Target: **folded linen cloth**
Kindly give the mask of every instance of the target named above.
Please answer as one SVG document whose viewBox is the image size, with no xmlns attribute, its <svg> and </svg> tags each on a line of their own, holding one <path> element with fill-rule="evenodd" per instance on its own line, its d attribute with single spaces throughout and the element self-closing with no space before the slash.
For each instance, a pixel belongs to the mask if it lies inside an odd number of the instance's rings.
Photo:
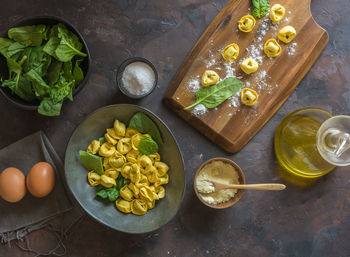
<svg viewBox="0 0 350 257">
<path fill-rule="evenodd" d="M 30 232 L 41 228 L 48 227 L 52 230 L 66 233 L 72 225 L 80 219 L 84 212 L 75 201 L 69 200 L 69 194 L 65 188 L 65 182 L 62 178 L 64 170 L 63 164 L 45 134 L 41 130 L 16 142 L 0 150 L 0 172 L 7 167 L 15 167 L 19 169 L 26 175 L 34 164 L 40 161 L 44 161 L 49 163 L 54 167 L 56 174 L 56 180 L 54 189 L 49 195 L 43 198 L 39 198 L 33 197 L 28 191 L 24 198 L 18 203 L 9 203 L 0 198 L 0 236 L 1 242 L 6 243 L 14 239 L 22 239 Z"/>
</svg>

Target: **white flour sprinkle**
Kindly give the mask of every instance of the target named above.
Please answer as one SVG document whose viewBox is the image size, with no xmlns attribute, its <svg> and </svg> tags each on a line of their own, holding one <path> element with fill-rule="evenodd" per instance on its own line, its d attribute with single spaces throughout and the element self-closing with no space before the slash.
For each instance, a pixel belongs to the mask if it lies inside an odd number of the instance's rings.
<svg viewBox="0 0 350 257">
<path fill-rule="evenodd" d="M 286 13 L 290 14 L 293 12 L 289 11 Z"/>
<path fill-rule="evenodd" d="M 228 106 L 231 107 L 236 107 L 240 106 L 240 102 L 241 88 L 236 94 L 229 98 L 230 102 Z"/>
<path fill-rule="evenodd" d="M 193 112 L 194 115 L 199 116 L 204 114 L 209 110 L 202 104 L 198 104 L 198 105 L 194 107 L 192 112 Z"/>
<path fill-rule="evenodd" d="M 262 45 L 255 45 L 253 44 L 246 48 L 247 54 L 248 52 L 248 57 L 250 57 L 258 62 L 260 66 L 263 62 L 262 49 L 263 49 Z"/>
<path fill-rule="evenodd" d="M 200 77 L 198 74 L 195 78 L 191 79 L 188 83 L 188 87 L 191 91 L 192 89 L 192 92 L 195 92 L 200 89 Z"/>
<path fill-rule="evenodd" d="M 235 77 L 235 68 L 232 68 L 231 63 L 229 62 L 225 62 L 224 64 L 226 75 L 226 77 L 224 78 L 231 77 Z"/>
<path fill-rule="evenodd" d="M 266 34 L 269 30 L 271 26 L 271 23 L 269 18 L 264 18 L 259 27 L 257 31 L 258 41 L 261 41 Z"/>
<path fill-rule="evenodd" d="M 297 45 L 297 43 L 295 42 L 293 43 L 287 47 L 287 52 L 289 56 L 294 56 L 296 51 Z"/>
</svg>

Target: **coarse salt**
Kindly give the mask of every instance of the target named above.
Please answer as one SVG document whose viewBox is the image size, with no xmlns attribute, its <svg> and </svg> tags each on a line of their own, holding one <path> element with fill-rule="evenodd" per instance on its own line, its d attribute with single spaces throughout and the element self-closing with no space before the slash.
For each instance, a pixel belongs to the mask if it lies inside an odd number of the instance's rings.
<svg viewBox="0 0 350 257">
<path fill-rule="evenodd" d="M 155 81 L 155 73 L 151 67 L 147 64 L 143 62 L 134 62 L 128 65 L 127 65 L 123 72 L 122 77 L 122 82 L 123 86 L 130 94 L 135 95 L 143 95 L 151 91 L 154 85 Z"/>
</svg>

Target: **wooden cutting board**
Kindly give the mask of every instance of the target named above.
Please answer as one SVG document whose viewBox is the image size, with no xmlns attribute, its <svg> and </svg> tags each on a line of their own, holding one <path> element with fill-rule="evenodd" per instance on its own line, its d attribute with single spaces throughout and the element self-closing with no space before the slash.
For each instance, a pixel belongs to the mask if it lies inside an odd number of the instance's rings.
<svg viewBox="0 0 350 257">
<path fill-rule="evenodd" d="M 228 152 L 233 153 L 238 151 L 257 133 L 279 108 L 296 87 L 318 57 L 328 41 L 328 33 L 313 20 L 310 9 L 310 0 L 295 0 L 284 1 L 270 0 L 270 6 L 277 3 L 282 4 L 286 10 L 285 18 L 275 26 L 270 22 L 268 16 L 258 19 L 253 31 L 249 33 L 240 32 L 237 28 L 237 22 L 241 17 L 250 13 L 250 0 L 230 0 L 205 31 L 187 57 L 175 76 L 164 97 L 164 103 L 208 138 Z M 233 99 L 229 99 L 215 109 L 210 109 L 203 115 L 194 114 L 193 109 L 186 111 L 182 109 L 195 101 L 194 84 L 198 84 L 203 73 L 207 69 L 215 70 L 223 79 L 232 73 L 243 81 L 243 86 L 255 89 L 259 94 L 259 99 L 257 104 L 254 108 L 242 105 L 237 94 Z M 243 74 L 239 67 L 239 63 L 258 49 L 270 38 L 277 38 L 278 30 L 287 25 L 291 25 L 296 29 L 297 35 L 291 43 L 287 44 L 280 42 L 282 49 L 281 55 L 276 58 L 268 58 L 260 49 L 261 63 L 257 72 L 250 75 Z M 237 43 L 241 49 L 238 59 L 231 64 L 225 63 L 221 56 L 222 48 L 231 43 Z"/>
</svg>

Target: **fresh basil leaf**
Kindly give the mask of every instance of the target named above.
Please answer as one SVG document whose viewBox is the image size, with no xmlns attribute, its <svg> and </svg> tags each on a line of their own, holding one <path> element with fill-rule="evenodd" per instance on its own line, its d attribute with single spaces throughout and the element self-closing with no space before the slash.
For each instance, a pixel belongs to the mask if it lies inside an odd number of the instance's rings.
<svg viewBox="0 0 350 257">
<path fill-rule="evenodd" d="M 59 79 L 62 68 L 63 63 L 59 61 L 55 61 L 55 62 L 51 64 L 48 70 L 47 75 L 47 80 L 50 85 L 55 84 L 58 80 Z"/>
<path fill-rule="evenodd" d="M 102 162 L 102 157 L 95 155 L 89 153 L 84 151 L 79 151 L 80 160 L 85 168 L 90 171 L 93 170 L 100 175 L 102 175 L 104 174 L 104 170 Z"/>
<path fill-rule="evenodd" d="M 46 25 L 34 25 L 30 26 L 27 26 L 17 27 L 9 29 L 8 33 L 8 37 L 25 46 L 39 46 L 41 45 L 43 40 L 46 36 L 46 34 L 47 30 Z"/>
<path fill-rule="evenodd" d="M 85 58 L 86 54 L 82 52 L 81 53 L 82 45 L 77 36 L 66 28 L 63 24 L 58 24 L 58 36 L 60 39 L 60 43 L 55 51 L 56 55 L 58 59 L 59 60 L 63 62 L 71 61 L 72 58 L 76 55 L 83 56 Z"/>
<path fill-rule="evenodd" d="M 230 97 L 237 93 L 242 86 L 242 82 L 236 78 L 230 77 L 223 80 L 219 83 L 213 86 L 207 87 L 201 89 L 196 92 L 196 102 L 193 104 L 184 108 L 186 110 L 191 108 L 199 104 L 203 104 L 206 108 L 214 108 L 221 104 Z"/>
<path fill-rule="evenodd" d="M 138 148 L 141 153 L 148 155 L 156 153 L 158 150 L 158 145 L 152 138 L 145 136 L 143 136 L 140 141 Z"/>
<path fill-rule="evenodd" d="M 48 96 L 49 94 L 49 90 L 50 88 L 42 78 L 34 69 L 31 70 L 25 74 L 24 75 L 26 79 L 32 83 L 32 86 L 36 95 L 36 96 L 43 97 Z"/>
<path fill-rule="evenodd" d="M 130 128 L 137 130 L 142 133 L 149 133 L 158 143 L 163 144 L 163 141 L 159 131 L 156 125 L 148 116 L 141 112 L 137 112 L 131 119 L 129 125 Z"/>
<path fill-rule="evenodd" d="M 265 16 L 269 11 L 269 0 L 252 0 L 252 12 L 253 16 L 257 18 L 261 18 Z"/>
<path fill-rule="evenodd" d="M 57 103 L 53 99 L 49 98 L 44 98 L 41 102 L 38 108 L 38 113 L 39 113 L 46 116 L 59 116 L 62 105 L 62 101 Z"/>
</svg>

